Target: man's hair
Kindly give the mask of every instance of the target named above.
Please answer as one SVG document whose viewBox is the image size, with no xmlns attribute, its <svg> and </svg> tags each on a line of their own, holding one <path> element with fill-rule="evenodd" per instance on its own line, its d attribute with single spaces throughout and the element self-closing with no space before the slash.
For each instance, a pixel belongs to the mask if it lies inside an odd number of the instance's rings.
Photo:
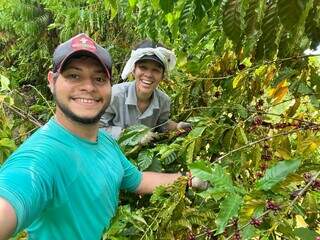
<svg viewBox="0 0 320 240">
<path fill-rule="evenodd" d="M 56 81 L 59 76 L 59 72 L 53 72 L 53 80 Z"/>
</svg>

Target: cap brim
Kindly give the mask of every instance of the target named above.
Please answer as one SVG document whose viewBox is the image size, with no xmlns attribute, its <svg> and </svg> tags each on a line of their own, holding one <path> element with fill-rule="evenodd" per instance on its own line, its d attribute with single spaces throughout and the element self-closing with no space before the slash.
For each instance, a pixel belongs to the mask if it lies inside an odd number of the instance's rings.
<svg viewBox="0 0 320 240">
<path fill-rule="evenodd" d="M 165 68 L 165 67 L 162 61 L 155 55 L 144 55 L 144 56 L 140 58 L 137 62 L 146 60 L 150 60 L 158 63 L 162 66 L 161 67 Z"/>
<path fill-rule="evenodd" d="M 69 60 L 74 57 L 77 56 L 82 57 L 80 56 L 85 56 L 92 57 L 98 60 L 103 68 L 104 68 L 108 75 L 109 79 L 111 79 L 110 71 L 109 71 L 108 67 L 104 65 L 102 60 L 101 60 L 99 56 L 94 53 L 90 51 L 88 51 L 81 49 L 82 50 L 77 50 L 72 52 L 63 59 L 57 69 L 57 72 L 60 72 L 68 61 Z"/>
</svg>

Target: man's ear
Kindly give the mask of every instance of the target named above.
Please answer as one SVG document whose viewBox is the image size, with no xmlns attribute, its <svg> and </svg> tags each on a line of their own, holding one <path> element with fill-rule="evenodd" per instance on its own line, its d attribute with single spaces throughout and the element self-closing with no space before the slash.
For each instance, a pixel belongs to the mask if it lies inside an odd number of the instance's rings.
<svg viewBox="0 0 320 240">
<path fill-rule="evenodd" d="M 50 89 L 51 93 L 53 93 L 55 79 L 54 78 L 54 74 L 51 70 L 50 72 L 49 70 L 47 78 L 48 80 L 48 86 Z"/>
</svg>

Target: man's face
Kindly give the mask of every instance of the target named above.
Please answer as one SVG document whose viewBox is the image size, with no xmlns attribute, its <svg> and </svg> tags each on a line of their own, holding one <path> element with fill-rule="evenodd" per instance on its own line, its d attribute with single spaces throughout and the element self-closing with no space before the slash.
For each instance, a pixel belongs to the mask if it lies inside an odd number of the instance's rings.
<svg viewBox="0 0 320 240">
<path fill-rule="evenodd" d="M 135 68 L 133 72 L 134 77 L 136 81 L 136 89 L 138 97 L 140 96 L 144 96 L 151 97 L 151 96 L 153 92 L 157 87 L 159 83 L 163 78 L 164 74 L 164 71 L 160 64 L 154 61 L 150 60 L 145 60 L 138 62 L 135 64 Z"/>
<path fill-rule="evenodd" d="M 62 71 L 55 80 L 52 72 L 48 74 L 49 85 L 55 99 L 57 107 L 56 113 L 57 117 L 63 120 L 67 118 L 79 123 L 86 124 L 92 124 L 97 123 L 107 107 L 109 105 L 111 97 L 111 82 L 100 62 L 96 59 L 84 56 L 84 57 L 70 59 Z"/>
</svg>

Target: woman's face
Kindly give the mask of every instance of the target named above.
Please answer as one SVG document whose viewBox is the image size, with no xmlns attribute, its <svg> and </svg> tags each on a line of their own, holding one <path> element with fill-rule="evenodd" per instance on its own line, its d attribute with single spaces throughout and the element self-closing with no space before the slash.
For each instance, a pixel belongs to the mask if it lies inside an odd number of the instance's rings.
<svg viewBox="0 0 320 240">
<path fill-rule="evenodd" d="M 135 66 L 133 73 L 134 77 L 136 81 L 136 90 L 138 98 L 141 97 L 145 98 L 149 98 L 151 97 L 153 92 L 157 87 L 160 82 L 163 78 L 164 74 L 164 70 L 162 66 L 158 63 L 154 61 L 150 60 L 144 60 L 136 63 Z"/>
</svg>

